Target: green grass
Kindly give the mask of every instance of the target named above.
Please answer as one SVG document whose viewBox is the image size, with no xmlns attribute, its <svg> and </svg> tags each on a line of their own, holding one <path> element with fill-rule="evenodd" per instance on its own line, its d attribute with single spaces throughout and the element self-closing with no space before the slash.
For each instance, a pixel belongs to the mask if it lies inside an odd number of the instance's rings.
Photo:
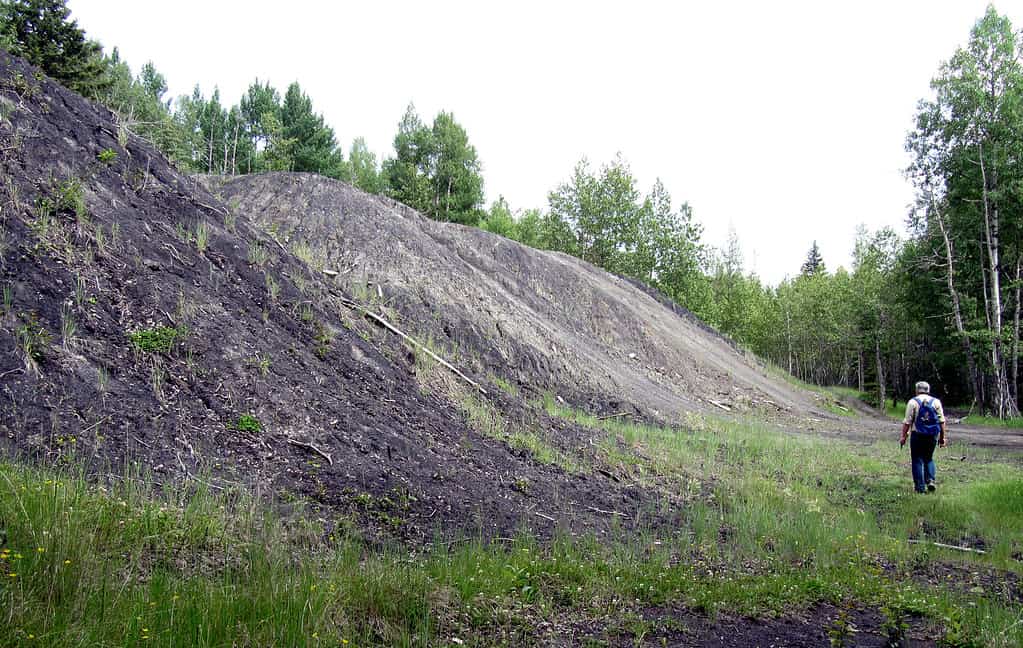
<svg viewBox="0 0 1023 648">
<path fill-rule="evenodd" d="M 250 414 L 241 414 L 238 418 L 235 425 L 235 428 L 240 431 L 257 433 L 261 431 L 262 427 L 261 423 L 258 418 Z"/>
<path fill-rule="evenodd" d="M 140 352 L 151 354 L 156 353 L 169 353 L 175 342 L 185 336 L 184 332 L 178 328 L 162 326 L 146 329 L 142 329 L 129 334 L 129 339 L 133 347 Z"/>
<path fill-rule="evenodd" d="M 494 405 L 477 393 L 464 391 L 458 403 L 470 426 L 485 436 L 498 439 L 507 443 L 511 448 L 528 452 L 532 459 L 540 464 L 557 465 L 568 472 L 575 473 L 585 472 L 584 466 L 580 461 L 560 450 L 543 437 L 538 429 L 525 424 L 508 422 Z"/>
<path fill-rule="evenodd" d="M 1004 419 L 1000 419 L 988 415 L 980 416 L 975 414 L 963 418 L 961 422 L 969 425 L 998 428 L 1023 429 L 1023 416 L 1019 417 L 1012 417 Z M 959 409 L 968 409 L 966 408 L 956 408 Z"/>
<path fill-rule="evenodd" d="M 786 615 L 815 603 L 854 604 L 889 610 L 896 617 L 917 613 L 944 629 L 948 645 L 1016 646 L 1023 642 L 1020 611 L 998 591 L 973 591 L 915 581 L 911 575 L 940 562 L 966 566 L 968 572 L 992 568 L 1022 572 L 1014 554 L 1023 550 L 1023 470 L 956 446 L 967 462 L 938 459 L 940 491 L 932 496 L 913 495 L 906 454 L 893 441 L 866 445 L 787 434 L 760 422 L 737 423 L 691 415 L 676 430 L 596 418 L 547 398 L 536 405 L 550 414 L 593 429 L 602 456 L 631 472 L 630 479 L 673 498 L 684 525 L 661 533 L 624 533 L 616 539 L 565 536 L 543 545 L 524 534 L 507 543 L 441 542 L 423 550 L 362 544 L 350 520 L 322 511 L 280 519 L 244 494 L 213 492 L 193 483 L 160 489 L 131 474 L 116 485 L 99 486 L 72 472 L 0 462 L 0 526 L 6 529 L 6 544 L 0 547 L 0 647 L 27 644 L 58 646 L 407 646 L 448 645 L 457 637 L 467 645 L 529 645 L 539 624 L 564 618 L 629 619 L 648 605 L 677 604 L 710 614 Z M 905 542 L 908 537 L 955 543 L 983 541 L 987 555 L 967 555 Z M 500 416 L 474 404 L 494 427 Z"/>
</svg>

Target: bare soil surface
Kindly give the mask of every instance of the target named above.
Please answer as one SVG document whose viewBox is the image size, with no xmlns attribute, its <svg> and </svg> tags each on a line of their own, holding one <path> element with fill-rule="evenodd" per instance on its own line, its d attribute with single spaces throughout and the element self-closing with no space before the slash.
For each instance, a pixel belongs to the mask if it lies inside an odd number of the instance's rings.
<svg viewBox="0 0 1023 648">
<path fill-rule="evenodd" d="M 602 475 L 574 475 L 476 432 L 451 403 L 423 390 L 415 380 L 414 361 L 405 347 L 342 321 L 344 292 L 322 279 L 237 212 L 232 213 L 201 186 L 176 171 L 153 147 L 118 128 L 114 114 L 49 80 L 29 66 L 0 52 L 0 99 L 4 107 L 0 130 L 0 228 L 0 286 L 6 290 L 0 321 L 0 446 L 6 453 L 42 461 L 87 461 L 95 473 L 117 475 L 131 465 L 162 478 L 209 481 L 216 488 L 253 487 L 281 501 L 298 495 L 325 506 L 324 518 L 355 518 L 368 533 L 422 542 L 438 533 L 506 536 L 525 528 L 545 537 L 557 530 L 592 534 L 673 523 L 655 504 L 660 500 Z M 168 349 L 149 352 L 136 349 L 130 335 L 161 328 L 179 331 Z M 584 443 L 585 431 L 543 418 L 535 423 L 565 444 Z M 260 429 L 238 429 L 241 415 L 255 416 Z"/>
<path fill-rule="evenodd" d="M 1008 455 L 1020 459 L 1019 453 L 1023 451 L 1023 430 L 962 424 L 958 423 L 954 417 L 950 417 L 947 432 L 949 444 L 948 454 L 957 458 L 962 458 L 969 447 L 981 447 L 1009 451 Z M 840 417 L 830 419 L 824 427 L 842 436 L 871 440 L 883 438 L 898 439 L 901 431 L 901 421 L 895 420 L 855 398 L 842 398 L 840 403 L 859 415 L 855 418 L 846 418 L 847 423 L 843 425 Z"/>
<path fill-rule="evenodd" d="M 711 620 L 706 616 L 681 608 L 653 608 L 642 611 L 640 617 L 651 629 L 639 633 L 626 630 L 614 623 L 601 627 L 582 625 L 576 628 L 579 645 L 602 645 L 611 647 L 654 646 L 716 648 L 813 648 L 832 645 L 833 638 L 843 646 L 888 648 L 891 644 L 883 615 L 873 609 L 840 609 L 830 605 L 821 605 L 802 612 L 782 615 L 776 618 L 752 618 L 722 614 Z M 908 626 L 902 637 L 905 642 L 897 645 L 918 648 L 934 646 L 933 631 L 918 619 L 909 618 L 904 620 Z"/>
<path fill-rule="evenodd" d="M 653 417 L 678 423 L 689 412 L 754 412 L 773 417 L 827 416 L 809 394 L 769 375 L 756 359 L 748 356 L 682 308 L 628 280 L 609 274 L 569 255 L 536 250 L 476 228 L 432 221 L 403 205 L 312 174 L 275 173 L 205 180 L 225 202 L 275 233 L 291 249 L 309 248 L 321 268 L 341 273 L 337 280 L 351 290 L 375 294 L 407 326 L 440 346 L 454 350 L 460 360 L 480 375 L 496 374 L 528 390 L 549 390 L 591 411 L 605 413 L 634 408 Z"/>
</svg>

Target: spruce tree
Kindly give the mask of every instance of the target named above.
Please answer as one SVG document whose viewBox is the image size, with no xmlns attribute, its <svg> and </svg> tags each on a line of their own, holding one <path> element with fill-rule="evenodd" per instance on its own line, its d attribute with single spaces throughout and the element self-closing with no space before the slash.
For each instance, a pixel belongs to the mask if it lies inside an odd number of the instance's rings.
<svg viewBox="0 0 1023 648">
<path fill-rule="evenodd" d="M 66 0 L 0 0 L 0 42 L 6 41 L 5 45 L 13 55 L 22 57 L 71 89 L 94 98 L 107 89 L 110 85 L 99 44 L 87 39 L 75 20 L 69 20 L 70 12 L 66 5 Z"/>
<path fill-rule="evenodd" d="M 816 241 L 814 241 L 811 248 L 808 253 L 806 261 L 802 265 L 801 270 L 802 274 L 809 276 L 825 272 L 826 270 L 825 264 Z"/>
</svg>

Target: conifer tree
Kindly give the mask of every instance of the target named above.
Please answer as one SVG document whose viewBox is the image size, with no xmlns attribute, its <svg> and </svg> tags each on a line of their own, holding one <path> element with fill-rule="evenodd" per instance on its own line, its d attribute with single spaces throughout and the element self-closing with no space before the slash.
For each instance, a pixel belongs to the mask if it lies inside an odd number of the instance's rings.
<svg viewBox="0 0 1023 648">
<path fill-rule="evenodd" d="M 802 274 L 810 276 L 825 272 L 826 270 L 825 264 L 816 241 L 813 241 L 812 246 L 807 255 L 806 261 L 802 265 L 801 270 Z"/>
<path fill-rule="evenodd" d="M 22 57 L 71 89 L 94 98 L 109 87 L 110 81 L 107 77 L 100 47 L 98 43 L 86 39 L 85 34 L 77 25 L 77 21 L 69 20 L 70 12 L 66 5 L 66 0 L 0 0 L 0 42 L 6 41 L 5 47 L 14 55 Z"/>
</svg>

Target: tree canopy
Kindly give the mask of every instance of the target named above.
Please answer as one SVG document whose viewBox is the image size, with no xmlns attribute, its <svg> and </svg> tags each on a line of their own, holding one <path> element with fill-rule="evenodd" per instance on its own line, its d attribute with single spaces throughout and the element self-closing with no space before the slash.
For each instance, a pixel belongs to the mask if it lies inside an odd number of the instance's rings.
<svg viewBox="0 0 1023 648">
<path fill-rule="evenodd" d="M 415 113 L 414 106 L 409 105 L 401 121 L 394 142 L 395 156 L 384 161 L 383 172 L 391 196 L 437 220 L 475 225 L 481 220 L 483 200 L 483 182 L 476 150 L 469 142 L 464 128 L 456 122 L 451 113 L 439 112 L 430 128 Z"/>
<path fill-rule="evenodd" d="M 87 96 L 94 97 L 109 86 L 100 45 L 86 38 L 84 31 L 77 27 L 77 21 L 69 20 L 70 12 L 66 5 L 66 0 L 0 0 L 0 43 L 13 54 L 24 58 L 68 87 Z"/>
</svg>

